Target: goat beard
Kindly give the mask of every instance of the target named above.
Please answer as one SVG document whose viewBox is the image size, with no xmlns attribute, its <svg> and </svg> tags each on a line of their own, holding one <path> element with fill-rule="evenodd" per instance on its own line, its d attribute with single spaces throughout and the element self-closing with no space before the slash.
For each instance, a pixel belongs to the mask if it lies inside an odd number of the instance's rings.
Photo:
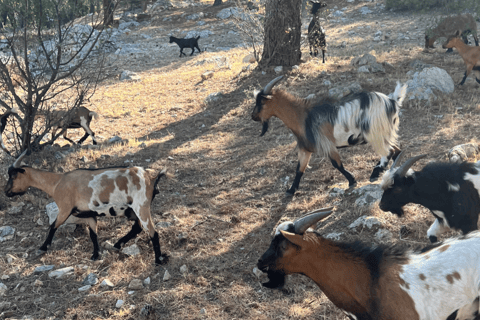
<svg viewBox="0 0 480 320">
<path fill-rule="evenodd" d="M 264 122 L 263 123 L 262 131 L 260 137 L 264 136 L 264 134 L 268 131 L 269 125 L 268 120 Z"/>
<path fill-rule="evenodd" d="M 269 280 L 268 282 L 262 284 L 264 287 L 272 289 L 278 288 L 282 288 L 284 286 L 285 282 L 285 274 L 282 272 L 276 271 L 272 271 L 268 270 L 267 273 Z"/>
</svg>

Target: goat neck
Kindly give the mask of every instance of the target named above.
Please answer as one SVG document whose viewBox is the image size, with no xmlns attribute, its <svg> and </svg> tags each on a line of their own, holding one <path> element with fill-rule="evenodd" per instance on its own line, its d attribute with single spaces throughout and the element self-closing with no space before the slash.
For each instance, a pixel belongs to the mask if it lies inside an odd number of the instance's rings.
<svg viewBox="0 0 480 320">
<path fill-rule="evenodd" d="M 310 102 L 307 100 L 295 97 L 292 95 L 282 90 L 279 90 L 274 93 L 272 100 L 268 101 L 268 103 L 273 105 L 272 112 L 273 110 L 273 115 L 280 119 L 289 129 L 293 131 L 295 135 L 299 136 L 303 135 L 305 129 L 304 124 L 305 120 L 308 115 L 308 110 L 310 106 Z"/>
<path fill-rule="evenodd" d="M 62 178 L 64 174 L 54 173 L 36 169 L 29 167 L 22 167 L 25 171 L 24 175 L 28 175 L 29 186 L 39 189 L 45 192 L 52 197 L 54 196 L 55 189 L 58 183 Z"/>
</svg>

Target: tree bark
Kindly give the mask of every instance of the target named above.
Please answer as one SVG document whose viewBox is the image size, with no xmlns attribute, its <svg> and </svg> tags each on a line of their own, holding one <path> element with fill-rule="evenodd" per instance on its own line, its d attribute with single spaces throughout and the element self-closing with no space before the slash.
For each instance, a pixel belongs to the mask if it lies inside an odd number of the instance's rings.
<svg viewBox="0 0 480 320">
<path fill-rule="evenodd" d="M 291 66 L 296 65 L 300 62 L 301 56 L 300 44 L 301 36 L 301 10 L 302 0 L 267 0 L 265 10 L 266 14 L 265 19 L 265 35 L 263 52 L 260 66 L 263 67 L 272 65 L 279 66 Z"/>
<path fill-rule="evenodd" d="M 222 4 L 222 0 L 215 0 L 213 6 L 217 6 Z"/>
<path fill-rule="evenodd" d="M 110 26 L 113 22 L 113 5 L 112 0 L 103 0 L 104 18 L 104 25 L 105 27 Z"/>
</svg>

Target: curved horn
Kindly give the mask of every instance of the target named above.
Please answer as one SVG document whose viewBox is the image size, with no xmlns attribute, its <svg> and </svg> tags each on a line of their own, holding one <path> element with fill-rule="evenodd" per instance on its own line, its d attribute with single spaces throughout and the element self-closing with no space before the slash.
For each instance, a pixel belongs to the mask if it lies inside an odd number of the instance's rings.
<svg viewBox="0 0 480 320">
<path fill-rule="evenodd" d="M 395 160 L 390 168 L 391 169 L 393 169 L 399 165 L 402 159 L 405 154 L 404 155 L 404 151 L 401 151 L 400 153 Z"/>
<path fill-rule="evenodd" d="M 12 166 L 15 168 L 19 168 L 21 163 L 21 162 L 26 155 L 28 151 L 28 149 L 24 151 L 15 161 Z"/>
<path fill-rule="evenodd" d="M 273 87 L 273 86 L 283 78 L 283 75 L 274 79 L 269 83 L 267 84 L 263 90 L 265 95 L 269 95 L 270 94 Z"/>
<path fill-rule="evenodd" d="M 326 207 L 328 208 L 324 208 L 320 209 L 307 213 L 304 217 L 300 218 L 294 222 L 294 226 L 295 234 L 302 234 L 311 226 L 323 219 L 329 216 L 333 211 L 334 207 Z"/>
<path fill-rule="evenodd" d="M 397 174 L 402 177 L 404 177 L 405 176 L 407 172 L 414 163 L 419 160 L 426 157 L 427 155 L 428 154 L 425 154 L 421 155 L 411 158 L 404 163 L 396 172 L 395 174 Z"/>
</svg>

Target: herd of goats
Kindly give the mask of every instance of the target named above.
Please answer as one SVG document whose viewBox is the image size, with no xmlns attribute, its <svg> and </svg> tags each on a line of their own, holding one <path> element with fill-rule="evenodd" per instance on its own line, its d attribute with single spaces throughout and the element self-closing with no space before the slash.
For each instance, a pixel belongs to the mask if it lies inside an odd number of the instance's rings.
<svg viewBox="0 0 480 320">
<path fill-rule="evenodd" d="M 339 101 L 325 101 L 318 103 L 296 97 L 281 89 L 274 88 L 284 77 L 280 76 L 274 79 L 261 90 L 256 92 L 252 119 L 262 123 L 261 137 L 268 131 L 270 118 L 275 115 L 296 135 L 298 149 L 298 162 L 295 179 L 286 194 L 293 195 L 299 187 L 300 181 L 313 153 L 329 158 L 333 166 L 345 176 L 351 189 L 356 186 L 356 179 L 343 165 L 337 149 L 368 143 L 382 157 L 373 170 L 369 181 L 376 181 L 383 175 L 381 186 L 383 194 L 379 204 L 380 209 L 402 216 L 404 205 L 411 203 L 419 204 L 429 209 L 436 219 L 427 232 L 431 245 L 419 250 L 394 246 L 369 246 L 360 242 L 348 243 L 334 241 L 308 230 L 333 212 L 334 208 L 325 208 L 312 212 L 293 222 L 284 222 L 277 226 L 274 237 L 268 249 L 258 261 L 257 267 L 268 275 L 268 281 L 262 285 L 270 289 L 283 287 L 287 275 L 297 273 L 311 278 L 328 298 L 351 319 L 420 320 L 451 320 L 480 319 L 480 232 L 476 231 L 480 205 L 480 162 L 445 163 L 431 162 L 418 172 L 410 168 L 426 155 L 419 155 L 402 162 L 403 153 L 398 146 L 399 112 L 408 87 L 398 83 L 391 97 L 379 92 L 364 92 L 351 95 Z M 155 230 L 151 213 L 151 204 L 156 194 L 159 180 L 168 175 L 165 170 L 158 172 L 140 167 L 81 169 L 66 173 L 53 173 L 22 165 L 26 150 L 15 161 L 9 169 L 5 193 L 9 197 L 24 194 L 29 187 L 35 187 L 47 193 L 58 205 L 59 211 L 56 221 L 50 226 L 47 238 L 38 251 L 38 255 L 46 252 L 57 229 L 64 223 L 84 223 L 88 225 L 90 237 L 93 243 L 93 260 L 99 259 L 99 246 L 97 238 L 97 217 L 124 216 L 135 222 L 130 231 L 115 243 L 114 248 L 119 249 L 143 230 L 149 234 L 154 250 L 156 264 L 168 263 L 168 256 L 161 252 L 158 234 Z M 435 39 L 442 36 L 447 37 L 444 48 L 456 48 L 467 65 L 465 77 L 473 70 L 480 84 L 480 50 L 475 26 L 470 24 L 471 14 L 451 18 L 426 35 L 426 47 L 432 47 Z M 83 127 L 86 131 L 83 141 L 90 135 L 96 143 L 89 125 L 94 113 L 84 108 L 78 110 L 73 119 L 58 126 L 63 129 Z M 447 229 L 460 230 L 464 235 L 439 242 L 438 237 Z M 312 30 L 319 27 L 324 38 L 324 32 L 320 25 L 313 21 L 322 3 L 314 2 Z M 326 46 L 324 41 L 311 41 L 313 55 L 317 55 L 319 43 L 324 55 Z M 468 33 L 473 34 L 477 47 L 470 47 L 461 40 Z M 5 128 L 6 114 L 1 120 L 0 132 Z M 392 166 L 387 170 L 390 160 L 394 160 Z"/>
</svg>

